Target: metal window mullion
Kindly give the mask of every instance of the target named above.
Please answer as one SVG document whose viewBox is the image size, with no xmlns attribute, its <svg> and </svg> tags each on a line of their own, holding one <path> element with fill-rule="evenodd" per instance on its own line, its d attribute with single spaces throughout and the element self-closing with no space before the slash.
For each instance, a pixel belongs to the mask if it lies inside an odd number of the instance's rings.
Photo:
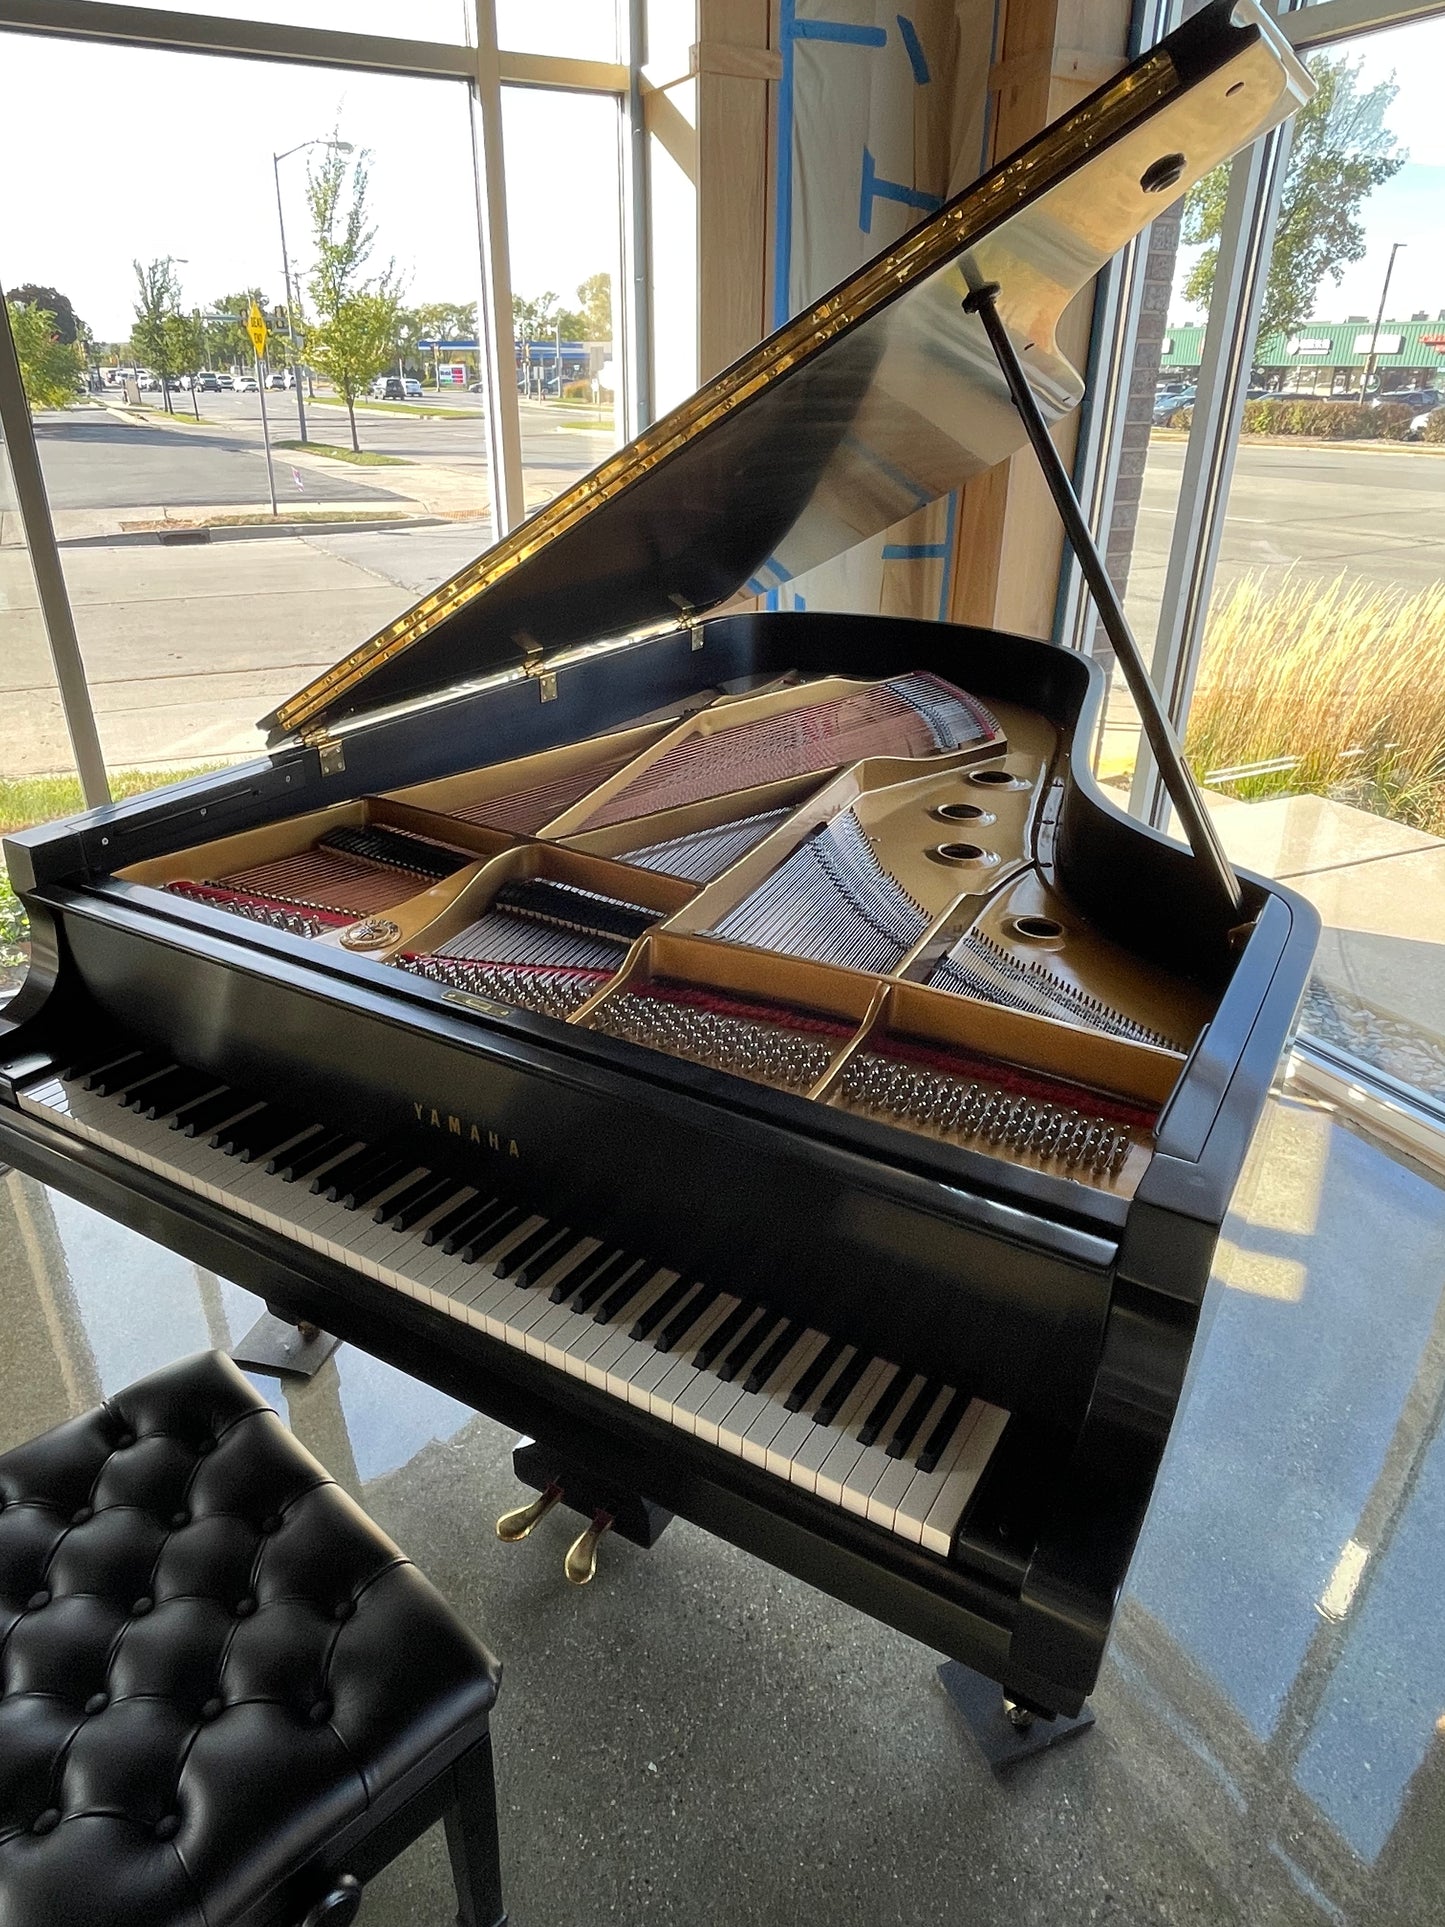
<svg viewBox="0 0 1445 1927">
<path fill-rule="evenodd" d="M 1439 16 L 1445 9 L 1442 0 L 1318 0 L 1318 4 L 1302 5 L 1281 14 L 1276 24 L 1297 53 L 1302 53 L 1344 38 L 1377 32 Z"/>
<path fill-rule="evenodd" d="M 500 82 L 493 0 L 474 0 L 476 29 L 471 105 L 482 274 L 479 329 L 487 366 L 483 382 L 484 418 L 493 509 L 493 533 L 498 540 L 525 517 L 518 400 L 516 384 Z"/>
<path fill-rule="evenodd" d="M 7 310 L 0 303 L 0 431 L 8 453 L 22 526 L 25 532 L 43 622 L 73 756 L 86 806 L 92 808 L 111 802 L 111 794 L 46 491 Z"/>
<path fill-rule="evenodd" d="M 472 72 L 473 50 L 465 46 L 221 17 L 118 4 L 113 0 L 0 0 L 0 30 L 41 34 L 45 36 L 167 50 L 445 78 L 468 78 Z"/>
<path fill-rule="evenodd" d="M 649 273 L 651 230 L 645 122 L 641 72 L 646 56 L 646 0 L 618 0 L 620 26 L 625 13 L 626 29 L 625 56 L 630 78 L 620 117 L 620 180 L 622 188 L 621 282 L 614 320 L 614 357 L 622 370 L 622 394 L 613 401 L 621 406 L 623 438 L 630 440 L 652 423 L 652 402 Z"/>
<path fill-rule="evenodd" d="M 1233 160 L 1200 371 L 1171 543 L 1150 675 L 1171 721 L 1182 738 L 1199 663 L 1237 449 L 1247 372 L 1252 363 L 1289 148 L 1288 123 Z M 1130 810 L 1160 828 L 1168 822 L 1168 803 L 1155 762 L 1142 743 L 1130 794 Z"/>
</svg>

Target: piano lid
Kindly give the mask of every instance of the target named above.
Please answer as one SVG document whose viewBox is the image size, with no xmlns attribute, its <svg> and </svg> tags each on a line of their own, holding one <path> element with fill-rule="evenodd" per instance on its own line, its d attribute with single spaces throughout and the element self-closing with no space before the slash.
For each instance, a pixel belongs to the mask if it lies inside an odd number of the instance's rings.
<svg viewBox="0 0 1445 1927">
<path fill-rule="evenodd" d="M 342 724 L 587 643 L 632 633 L 783 583 L 895 523 L 1023 446 L 1025 436 L 979 321 L 961 307 L 970 286 L 998 282 L 999 307 L 1048 420 L 1077 405 L 1084 383 L 1056 346 L 1055 329 L 1069 301 L 1156 214 L 1222 160 L 1290 115 L 1314 91 L 1309 75 L 1253 0 L 1217 0 L 1034 140 L 563 493 L 263 720 L 270 741 L 322 735 Z"/>
</svg>

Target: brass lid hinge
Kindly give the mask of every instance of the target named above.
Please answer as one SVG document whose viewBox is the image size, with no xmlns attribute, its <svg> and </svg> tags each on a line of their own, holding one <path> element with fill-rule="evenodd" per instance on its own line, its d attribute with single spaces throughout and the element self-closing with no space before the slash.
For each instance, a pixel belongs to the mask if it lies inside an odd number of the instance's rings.
<svg viewBox="0 0 1445 1927">
<path fill-rule="evenodd" d="M 557 673 L 548 666 L 547 659 L 541 646 L 534 638 L 525 632 L 519 632 L 514 639 L 523 652 L 524 660 L 523 665 L 525 674 L 538 683 L 541 702 L 555 701 L 557 694 Z"/>
<path fill-rule="evenodd" d="M 346 767 L 344 744 L 321 731 L 311 735 L 303 735 L 302 741 L 317 751 L 319 772 L 323 778 L 344 774 Z"/>
<path fill-rule="evenodd" d="M 695 606 L 691 604 L 679 593 L 673 592 L 669 598 L 677 608 L 682 625 L 690 634 L 692 652 L 699 652 L 703 647 L 705 638 L 702 630 L 699 626 L 700 619 Z"/>
</svg>

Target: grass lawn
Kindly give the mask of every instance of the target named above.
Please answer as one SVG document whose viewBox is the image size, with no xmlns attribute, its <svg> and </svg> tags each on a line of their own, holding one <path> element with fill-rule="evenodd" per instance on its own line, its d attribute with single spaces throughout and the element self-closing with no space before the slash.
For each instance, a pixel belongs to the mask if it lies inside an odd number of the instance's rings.
<svg viewBox="0 0 1445 1927">
<path fill-rule="evenodd" d="M 350 448 L 308 440 L 304 443 L 298 440 L 285 440 L 272 443 L 275 448 L 285 450 L 299 450 L 334 460 L 362 466 L 411 465 L 406 459 L 373 451 L 355 451 Z"/>
</svg>

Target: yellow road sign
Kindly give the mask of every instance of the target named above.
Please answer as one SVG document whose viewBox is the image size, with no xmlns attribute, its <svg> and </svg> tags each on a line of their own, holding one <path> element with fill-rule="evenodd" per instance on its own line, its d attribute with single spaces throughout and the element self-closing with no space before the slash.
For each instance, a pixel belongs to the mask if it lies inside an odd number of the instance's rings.
<svg viewBox="0 0 1445 1927">
<path fill-rule="evenodd" d="M 267 324 L 258 303 L 253 302 L 247 315 L 246 327 L 255 352 L 258 358 L 265 354 L 268 336 Z"/>
</svg>

